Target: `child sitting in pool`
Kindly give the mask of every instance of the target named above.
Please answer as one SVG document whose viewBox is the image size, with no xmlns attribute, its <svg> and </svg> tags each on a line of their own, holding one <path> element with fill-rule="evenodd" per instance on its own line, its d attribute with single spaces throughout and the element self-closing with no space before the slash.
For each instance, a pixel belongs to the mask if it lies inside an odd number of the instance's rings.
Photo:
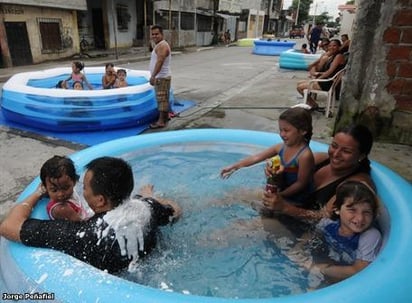
<svg viewBox="0 0 412 303">
<path fill-rule="evenodd" d="M 43 191 L 42 193 L 49 196 L 50 200 L 46 207 L 50 219 L 60 219 L 78 221 L 88 218 L 90 211 L 83 207 L 80 201 L 80 198 L 74 190 L 74 187 L 79 177 L 76 172 L 73 162 L 70 158 L 62 156 L 54 156 L 45 162 L 42 166 L 40 172 L 40 177 Z"/>
<path fill-rule="evenodd" d="M 115 88 L 127 87 L 128 85 L 126 78 L 127 74 L 125 69 L 119 69 L 117 72 L 117 77 L 116 81 L 114 85 Z"/>
<path fill-rule="evenodd" d="M 68 85 L 66 80 L 61 80 L 56 84 L 56 88 L 63 89 L 68 89 Z"/>
<path fill-rule="evenodd" d="M 93 88 L 91 84 L 88 81 L 85 75 L 81 72 L 84 68 L 84 64 L 82 62 L 76 61 L 72 63 L 72 72 L 69 78 L 66 79 L 66 81 L 70 81 L 70 80 L 74 82 L 78 81 L 82 83 L 83 85 L 83 81 L 91 91 Z"/>
<path fill-rule="evenodd" d="M 107 63 L 105 66 L 105 73 L 102 77 L 102 88 L 105 89 L 110 89 L 114 88 L 115 83 L 117 79 L 117 75 L 115 70 L 114 68 L 114 64 L 112 63 Z"/>
<path fill-rule="evenodd" d="M 83 85 L 81 81 L 75 81 L 73 84 L 73 89 L 76 90 L 83 90 Z"/>
<path fill-rule="evenodd" d="M 282 113 L 279 117 L 279 124 L 280 136 L 284 142 L 272 146 L 259 153 L 243 159 L 227 167 L 223 168 L 220 174 L 222 178 L 227 178 L 235 171 L 243 167 L 247 167 L 273 157 L 279 154 L 281 161 L 283 182 L 283 187 L 278 189 L 281 195 L 298 204 L 304 203 L 304 194 L 309 191 L 312 179 L 314 164 L 314 159 L 313 154 L 309 146 L 309 142 L 312 136 L 312 118 L 310 112 L 302 108 L 290 108 Z"/>
<path fill-rule="evenodd" d="M 328 255 L 331 262 L 315 264 L 310 261 L 301 264 L 311 271 L 318 270 L 331 282 L 336 282 L 348 278 L 366 267 L 376 258 L 381 246 L 381 234 L 373 225 L 377 215 L 379 207 L 379 203 L 375 193 L 370 186 L 365 183 L 358 181 L 346 181 L 337 188 L 336 199 L 333 205 L 334 215 L 330 218 L 324 218 L 315 226 L 322 236 L 327 247 Z"/>
</svg>

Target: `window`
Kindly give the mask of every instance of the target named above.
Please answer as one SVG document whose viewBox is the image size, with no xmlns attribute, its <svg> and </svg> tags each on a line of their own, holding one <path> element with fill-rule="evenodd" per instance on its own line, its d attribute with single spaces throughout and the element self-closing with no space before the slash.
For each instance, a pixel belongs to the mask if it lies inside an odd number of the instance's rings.
<svg viewBox="0 0 412 303">
<path fill-rule="evenodd" d="M 62 49 L 62 44 L 60 28 L 61 23 L 59 19 L 53 19 L 39 18 L 38 21 L 40 32 L 42 47 L 42 51 L 50 52 L 60 50 Z"/>
<path fill-rule="evenodd" d="M 184 30 L 194 30 L 194 15 L 195 14 L 191 13 L 182 12 L 181 15 L 181 29 Z"/>
<path fill-rule="evenodd" d="M 119 3 L 116 7 L 117 19 L 117 24 L 118 30 L 124 30 L 122 31 L 128 30 L 128 24 L 131 18 L 131 16 L 128 11 L 128 6 L 124 5 L 119 5 Z"/>
<path fill-rule="evenodd" d="M 197 15 L 197 28 L 198 32 L 211 32 L 212 30 L 212 18 L 211 16 Z"/>
</svg>

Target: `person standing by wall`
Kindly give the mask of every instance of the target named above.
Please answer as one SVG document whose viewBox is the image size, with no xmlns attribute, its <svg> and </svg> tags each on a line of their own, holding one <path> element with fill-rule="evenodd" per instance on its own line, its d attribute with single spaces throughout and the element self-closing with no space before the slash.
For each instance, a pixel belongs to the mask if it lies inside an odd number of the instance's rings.
<svg viewBox="0 0 412 303">
<path fill-rule="evenodd" d="M 171 60 L 171 50 L 168 42 L 164 40 L 163 33 L 163 28 L 159 25 L 153 25 L 151 28 L 151 35 L 152 39 L 155 44 L 153 51 L 152 50 L 149 68 L 151 73 L 150 84 L 154 86 L 157 100 L 159 115 L 157 122 L 150 124 L 150 128 L 154 129 L 166 127 L 169 117 L 169 99 L 171 84 L 171 70 L 170 66 Z"/>
</svg>

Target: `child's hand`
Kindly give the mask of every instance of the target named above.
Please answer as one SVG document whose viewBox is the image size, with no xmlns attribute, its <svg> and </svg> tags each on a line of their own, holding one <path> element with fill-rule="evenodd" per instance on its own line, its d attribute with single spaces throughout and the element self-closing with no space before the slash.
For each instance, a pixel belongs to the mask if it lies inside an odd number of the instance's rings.
<svg viewBox="0 0 412 303">
<path fill-rule="evenodd" d="M 43 184 L 39 184 L 39 186 L 37 188 L 35 192 L 39 197 L 40 198 L 41 198 L 47 194 L 47 191 Z"/>
<path fill-rule="evenodd" d="M 228 179 L 234 172 L 238 170 L 237 168 L 231 167 L 227 167 L 223 169 L 222 170 L 220 174 L 221 178 L 224 179 Z"/>
</svg>

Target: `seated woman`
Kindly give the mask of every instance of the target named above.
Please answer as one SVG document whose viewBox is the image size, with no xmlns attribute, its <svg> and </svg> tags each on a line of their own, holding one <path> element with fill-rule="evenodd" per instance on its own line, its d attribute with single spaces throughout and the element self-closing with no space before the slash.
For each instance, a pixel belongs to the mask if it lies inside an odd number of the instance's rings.
<svg viewBox="0 0 412 303">
<path fill-rule="evenodd" d="M 354 180 L 364 182 L 374 188 L 373 182 L 370 176 L 370 163 L 368 156 L 371 150 L 373 142 L 373 138 L 370 131 L 367 127 L 360 125 L 352 125 L 343 128 L 336 132 L 330 145 L 327 153 L 315 153 L 315 171 L 313 177 L 313 184 L 314 188 L 312 192 L 308 194 L 304 207 L 299 207 L 288 202 L 282 197 L 276 193 L 272 193 L 265 191 L 263 195 L 263 205 L 272 212 L 301 220 L 312 221 L 317 221 L 324 217 L 329 217 L 332 212 L 337 187 L 343 182 L 347 180 Z M 266 175 L 270 174 L 267 168 Z"/>
<path fill-rule="evenodd" d="M 319 79 L 327 79 L 332 77 L 341 70 L 345 67 L 346 63 L 345 57 L 340 53 L 341 41 L 336 39 L 332 39 L 329 44 L 329 50 L 330 56 L 328 60 L 320 72 L 318 72 L 314 75 Z M 333 80 L 325 82 L 316 82 L 311 84 L 313 89 L 319 90 L 328 91 L 332 85 Z M 310 80 L 304 80 L 298 82 L 297 86 L 297 90 L 303 97 L 304 93 L 304 90 L 309 88 Z M 307 99 L 307 104 L 313 109 L 311 110 L 316 110 L 319 106 L 313 99 L 310 95 Z"/>
</svg>

